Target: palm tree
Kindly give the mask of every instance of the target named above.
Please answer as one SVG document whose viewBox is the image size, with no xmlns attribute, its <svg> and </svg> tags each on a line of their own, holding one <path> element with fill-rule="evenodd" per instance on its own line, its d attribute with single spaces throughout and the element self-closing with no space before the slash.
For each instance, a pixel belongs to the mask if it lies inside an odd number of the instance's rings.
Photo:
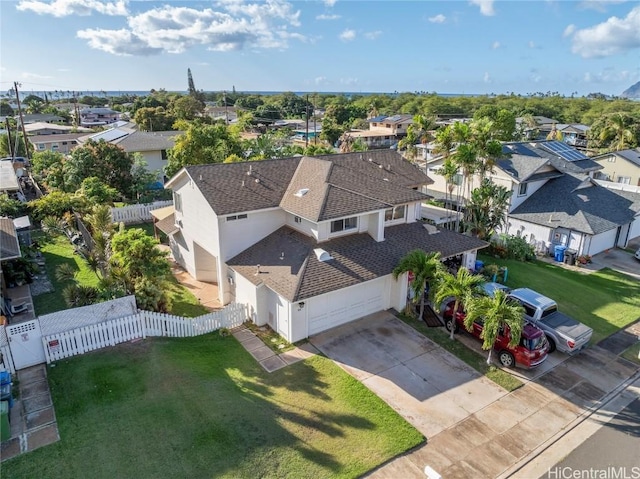
<svg viewBox="0 0 640 479">
<path fill-rule="evenodd" d="M 606 118 L 604 127 L 600 133 L 600 141 L 605 142 L 608 140 L 612 140 L 611 144 L 615 151 L 620 151 L 628 148 L 634 145 L 636 138 L 632 126 L 630 115 L 619 112 L 610 115 Z"/>
<path fill-rule="evenodd" d="M 471 132 L 471 141 L 475 148 L 478 163 L 477 170 L 480 175 L 481 182 L 489 172 L 491 174 L 496 163 L 496 159 L 502 155 L 502 144 L 498 141 L 494 139 L 495 131 L 495 123 L 486 117 L 483 117 L 472 121 L 470 126 Z"/>
<path fill-rule="evenodd" d="M 413 281 L 410 286 L 413 292 L 413 300 L 414 304 L 420 301 L 419 318 L 422 319 L 424 313 L 425 301 L 425 291 L 426 285 L 438 277 L 443 268 L 439 252 L 426 252 L 421 249 L 416 249 L 406 254 L 392 272 L 394 279 L 403 274 L 408 272 L 412 272 L 414 276 Z"/>
<path fill-rule="evenodd" d="M 448 327 L 450 331 L 450 339 L 454 340 L 455 322 L 455 314 L 460 306 L 465 306 L 466 301 L 470 296 L 485 280 L 481 275 L 471 274 L 467 268 L 461 267 L 455 276 L 447 272 L 441 273 L 434 296 L 435 303 L 439 306 L 446 300 L 453 298 L 454 303 L 453 312 L 451 323 Z"/>
<path fill-rule="evenodd" d="M 437 172 L 445 178 L 446 197 L 445 202 L 445 206 L 448 211 L 447 214 L 447 226 L 450 230 L 450 216 L 452 196 L 453 191 L 456 185 L 455 179 L 458 174 L 458 168 L 451 158 L 446 158 L 441 169 Z M 456 216 L 456 232 L 458 228 L 458 216 Z"/>
<path fill-rule="evenodd" d="M 489 351 L 487 361 L 490 366 L 493 347 L 501 329 L 508 327 L 510 332 L 510 339 L 509 346 L 514 347 L 519 343 L 524 325 L 524 309 L 522 305 L 510 299 L 504 291 L 498 289 L 493 297 L 485 296 L 477 296 L 468 298 L 465 306 L 466 314 L 464 321 L 465 328 L 470 332 L 473 327 L 473 322 L 483 321 L 483 329 L 480 337 L 483 341 L 482 348 Z"/>
</svg>

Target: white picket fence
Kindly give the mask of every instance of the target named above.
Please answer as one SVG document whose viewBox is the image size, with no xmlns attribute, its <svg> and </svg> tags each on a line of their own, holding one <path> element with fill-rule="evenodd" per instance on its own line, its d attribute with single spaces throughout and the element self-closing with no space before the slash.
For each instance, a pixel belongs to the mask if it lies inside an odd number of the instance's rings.
<svg viewBox="0 0 640 479">
<path fill-rule="evenodd" d="M 166 201 L 159 201 L 149 204 L 138 204 L 115 208 L 111 208 L 112 219 L 114 223 L 134 224 L 152 220 L 151 211 L 160 208 L 172 205 L 173 201 L 170 200 Z"/>
<path fill-rule="evenodd" d="M 45 336 L 42 339 L 47 363 L 102 348 L 139 338 L 143 339 L 149 336 L 180 337 L 192 337 L 208 333 L 223 328 L 233 328 L 241 325 L 248 318 L 246 305 L 236 303 L 232 303 L 222 310 L 210 313 L 194 318 L 187 318 L 142 310 L 137 314 Z"/>
</svg>

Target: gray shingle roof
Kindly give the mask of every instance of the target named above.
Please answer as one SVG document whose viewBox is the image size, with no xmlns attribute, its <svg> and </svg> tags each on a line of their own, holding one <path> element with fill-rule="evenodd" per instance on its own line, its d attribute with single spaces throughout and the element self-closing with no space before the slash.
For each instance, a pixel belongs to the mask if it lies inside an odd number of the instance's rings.
<svg viewBox="0 0 640 479">
<path fill-rule="evenodd" d="M 375 150 L 362 153 L 327 155 L 310 158 L 289 158 L 237 163 L 188 166 L 186 170 L 216 213 L 222 215 L 280 206 L 288 211 L 313 221 L 323 220 L 351 215 L 427 198 L 423 193 L 413 189 L 432 182 L 423 171 L 407 161 L 399 153 L 389 150 Z M 302 189 L 309 189 L 308 193 L 300 198 L 294 194 Z"/>
<path fill-rule="evenodd" d="M 496 161 L 496 166 L 501 169 L 515 179 L 519 181 L 526 181 L 532 175 L 545 165 L 550 164 L 550 162 L 547 158 L 543 158 L 518 154 L 512 154 L 507 158 Z"/>
<path fill-rule="evenodd" d="M 175 138 L 183 133 L 182 131 L 160 132 L 152 132 L 134 131 L 128 135 L 118 139 L 112 142 L 123 148 L 125 152 L 137 152 L 146 151 L 167 150 L 171 148 L 175 145 Z"/>
<path fill-rule="evenodd" d="M 543 147 L 545 141 L 534 141 L 532 142 L 515 142 L 503 144 L 503 152 L 505 155 L 516 156 L 514 155 L 531 156 L 546 159 L 548 159 L 551 165 L 562 172 L 585 173 L 602 169 L 602 166 L 592 159 L 588 159 L 575 161 L 568 161 L 559 156 L 552 153 Z"/>
<path fill-rule="evenodd" d="M 14 223 L 11 218 L 1 217 L 0 220 L 0 261 L 2 261 L 20 257 L 21 254 Z"/>
<path fill-rule="evenodd" d="M 510 217 L 545 226 L 562 227 L 589 234 L 596 234 L 604 232 L 621 225 L 628 224 L 640 210 L 640 194 L 611 190 L 600 186 L 583 176 L 568 173 L 560 177 L 549 181 L 538 190 L 512 212 Z"/>
<path fill-rule="evenodd" d="M 487 243 L 476 238 L 445 230 L 430 235 L 421 223 L 411 223 L 385 228 L 385 241 L 377 242 L 367 233 L 343 236 L 327 242 L 316 243 L 314 239 L 285 226 L 260 241 L 227 262 L 230 267 L 255 285 L 263 283 L 290 301 L 294 302 L 354 285 L 390 274 L 403 256 L 413 249 L 421 248 L 427 251 L 440 251 L 443 258 L 486 247 Z M 313 248 L 323 248 L 333 259 L 325 262 L 318 260 Z M 256 272 L 260 264 L 260 273 Z"/>
</svg>

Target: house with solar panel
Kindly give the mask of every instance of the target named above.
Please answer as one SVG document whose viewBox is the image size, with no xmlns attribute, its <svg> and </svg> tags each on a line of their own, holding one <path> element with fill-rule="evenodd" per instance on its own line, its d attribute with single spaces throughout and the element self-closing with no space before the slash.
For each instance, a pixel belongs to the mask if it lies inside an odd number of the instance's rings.
<svg viewBox="0 0 640 479">
<path fill-rule="evenodd" d="M 369 126 L 369 130 L 352 130 L 344 134 L 354 140 L 361 140 L 370 149 L 376 149 L 389 148 L 397 144 L 399 140 L 406 136 L 408 126 L 413 123 L 413 116 L 404 114 L 389 116 L 382 115 L 367 119 Z"/>
<path fill-rule="evenodd" d="M 155 225 L 168 235 L 173 258 L 196 279 L 217 284 L 219 301 L 224 305 L 232 301 L 248 305 L 252 321 L 259 325 L 269 324 L 273 330 L 293 342 L 373 313 L 391 308 L 402 310 L 407 303 L 408 275 L 393 278 L 392 271 L 404 255 L 414 249 L 440 252 L 443 259 L 457 257 L 467 267 L 474 268 L 477 250 L 488 245 L 482 240 L 419 222 L 422 202 L 428 198 L 420 189 L 431 181 L 426 174 L 395 151 L 387 149 L 355 153 L 275 159 L 262 161 L 186 166 L 164 185 L 173 191 L 175 210 Z"/>
<path fill-rule="evenodd" d="M 513 142 L 503 144 L 503 157 L 497 160 L 494 171 L 487 176 L 495 183 L 504 186 L 512 192 L 505 232 L 509 234 L 525 237 L 539 252 L 553 254 L 557 244 L 578 255 L 593 255 L 613 247 L 625 247 L 630 240 L 640 235 L 640 194 L 606 188 L 597 183 L 594 177 L 603 168 L 600 164 L 562 141 L 536 141 L 532 142 Z M 427 193 L 432 197 L 445 200 L 460 197 L 464 208 L 464 194 L 461 175 L 454 179 L 452 195 L 446 195 L 445 179 L 438 173 L 440 165 L 431 163 L 429 167 L 429 176 L 435 180 L 428 188 Z M 479 184 L 480 179 L 476 176 L 473 181 L 474 188 Z"/>
</svg>

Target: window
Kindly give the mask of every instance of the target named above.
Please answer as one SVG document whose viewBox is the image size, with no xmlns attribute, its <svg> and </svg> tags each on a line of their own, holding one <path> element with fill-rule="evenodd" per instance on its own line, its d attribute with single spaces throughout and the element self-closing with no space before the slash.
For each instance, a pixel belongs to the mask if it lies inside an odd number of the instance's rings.
<svg viewBox="0 0 640 479">
<path fill-rule="evenodd" d="M 52 151 L 56 151 L 58 150 L 58 146 L 59 145 L 56 144 L 52 145 L 51 149 Z"/>
<path fill-rule="evenodd" d="M 337 220 L 331 222 L 331 233 L 334 233 L 356 229 L 358 225 L 357 216 L 348 218 Z"/>
<path fill-rule="evenodd" d="M 613 156 L 608 157 L 607 160 L 609 162 L 615 163 L 616 159 L 616 157 L 612 155 Z"/>
<path fill-rule="evenodd" d="M 406 205 L 396 206 L 396 207 L 385 210 L 385 222 L 400 220 L 405 218 L 406 210 Z"/>
<path fill-rule="evenodd" d="M 179 193 L 175 193 L 174 191 L 174 205 L 175 211 L 182 212 L 182 207 L 181 196 Z"/>
<path fill-rule="evenodd" d="M 40 143 L 39 145 L 38 143 L 38 150 L 44 150 L 45 148 L 45 144 Z"/>
<path fill-rule="evenodd" d="M 527 195 L 527 190 L 528 184 L 526 183 L 520 183 L 519 188 L 518 195 L 521 196 Z"/>
<path fill-rule="evenodd" d="M 62 145 L 67 145 L 67 142 L 62 142 Z"/>
<path fill-rule="evenodd" d="M 617 180 L 617 183 L 624 184 L 630 184 L 631 177 L 619 176 Z"/>
<path fill-rule="evenodd" d="M 247 214 L 238 214 L 240 215 L 235 215 L 227 216 L 226 219 L 228 221 L 233 221 L 237 220 L 246 219 L 247 218 Z"/>
<path fill-rule="evenodd" d="M 458 186 L 462 185 L 463 177 L 463 175 L 461 174 L 455 174 L 453 177 L 452 182 L 453 184 Z"/>
<path fill-rule="evenodd" d="M 167 152 L 167 151 L 163 149 L 162 151 L 161 149 L 161 158 L 162 160 L 166 160 L 168 159 Z"/>
<path fill-rule="evenodd" d="M 297 223 L 301 223 L 302 221 L 301 217 L 297 216 L 294 216 L 294 222 Z"/>
</svg>

